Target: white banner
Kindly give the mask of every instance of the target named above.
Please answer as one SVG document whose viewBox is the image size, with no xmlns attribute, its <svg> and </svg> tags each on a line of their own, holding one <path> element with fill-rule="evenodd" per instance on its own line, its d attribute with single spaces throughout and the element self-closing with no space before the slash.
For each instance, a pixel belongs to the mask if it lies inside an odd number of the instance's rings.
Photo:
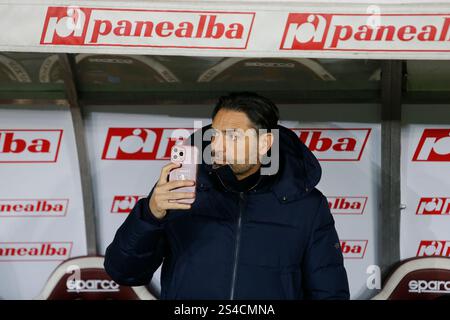
<svg viewBox="0 0 450 320">
<path fill-rule="evenodd" d="M 402 147 L 403 151 L 402 158 L 403 175 L 402 180 L 402 203 L 406 206 L 402 212 L 401 229 L 401 259 L 419 256 L 443 256 L 450 257 L 450 123 L 445 125 L 438 125 L 410 124 L 405 126 L 402 131 Z M 433 107 L 427 105 L 428 109 Z"/>
<path fill-rule="evenodd" d="M 101 53 L 156 55 L 283 57 L 406 59 L 450 59 L 450 5 L 448 1 L 436 3 L 400 5 L 409 1 L 366 3 L 357 4 L 341 1 L 333 1 L 318 3 L 307 3 L 291 2 L 287 4 L 263 1 L 248 3 L 218 1 L 202 2 L 167 1 L 159 2 L 77 1 L 76 5 L 68 1 L 0 1 L 0 30 L 9 32 L 0 32 L 0 50 L 6 51 Z"/>
<path fill-rule="evenodd" d="M 71 257 L 86 255 L 86 240 L 82 197 L 78 161 L 70 113 L 66 108 L 55 107 L 44 110 L 32 110 L 16 106 L 0 108 L 0 281 L 0 299 L 34 299 L 42 289 L 48 277 L 57 265 Z"/>
</svg>

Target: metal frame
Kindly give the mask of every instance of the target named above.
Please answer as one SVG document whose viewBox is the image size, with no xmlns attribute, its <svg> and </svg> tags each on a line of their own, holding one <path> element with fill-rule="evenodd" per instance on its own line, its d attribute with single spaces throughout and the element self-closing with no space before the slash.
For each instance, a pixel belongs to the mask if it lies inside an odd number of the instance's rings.
<svg viewBox="0 0 450 320">
<path fill-rule="evenodd" d="M 377 260 L 381 269 L 382 275 L 386 275 L 392 265 L 400 260 L 400 210 L 401 200 L 400 196 L 401 160 L 400 156 L 401 152 L 401 113 L 403 81 L 403 62 L 398 60 L 387 60 L 382 62 L 382 74 L 381 78 L 382 84 L 381 94 L 382 100 L 381 113 L 381 188 L 380 192 L 381 196 L 381 210 L 378 216 L 378 227 L 379 235 Z"/>
<path fill-rule="evenodd" d="M 93 189 L 93 184 L 92 177 L 88 155 L 81 105 L 78 98 L 77 83 L 75 73 L 75 61 L 72 55 L 66 54 L 59 54 L 60 61 L 64 74 L 65 91 L 70 109 L 72 118 L 80 172 L 83 201 L 86 237 L 88 255 L 97 255 L 97 238 Z"/>
</svg>

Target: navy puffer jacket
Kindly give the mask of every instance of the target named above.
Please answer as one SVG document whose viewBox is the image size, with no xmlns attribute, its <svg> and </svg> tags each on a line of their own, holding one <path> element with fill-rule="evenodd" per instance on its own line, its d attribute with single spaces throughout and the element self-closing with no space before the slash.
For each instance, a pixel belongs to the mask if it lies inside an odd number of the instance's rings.
<svg viewBox="0 0 450 320">
<path fill-rule="evenodd" d="M 326 197 L 315 187 L 321 178 L 321 168 L 317 159 L 292 131 L 279 125 L 280 169 L 268 188 L 255 188 L 248 192 L 231 192 L 218 183 L 215 171 L 203 162 L 199 167 L 196 189 L 197 197 L 190 210 L 170 210 L 162 220 L 156 219 L 149 210 L 149 202 L 153 189 L 147 198 L 140 199 L 116 234 L 106 251 L 105 268 L 109 275 L 119 284 L 133 286 L 148 284 L 157 268 L 162 264 L 161 277 L 161 299 L 349 299 L 348 282 L 337 235 Z"/>
</svg>

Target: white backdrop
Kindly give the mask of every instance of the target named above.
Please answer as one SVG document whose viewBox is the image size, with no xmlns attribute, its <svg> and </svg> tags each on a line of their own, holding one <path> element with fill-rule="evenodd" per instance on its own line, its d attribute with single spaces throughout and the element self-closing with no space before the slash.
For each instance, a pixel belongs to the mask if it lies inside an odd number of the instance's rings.
<svg viewBox="0 0 450 320">
<path fill-rule="evenodd" d="M 402 203 L 406 206 L 402 212 L 401 227 L 401 259 L 419 256 L 450 256 L 450 124 L 450 115 L 449 106 L 410 106 L 413 115 L 406 122 L 402 131 Z M 415 111 L 428 111 L 432 115 L 433 119 L 422 118 L 420 123 L 415 115 Z M 427 124 L 422 123 L 425 120 Z"/>
<path fill-rule="evenodd" d="M 1 107 L 0 115 L 0 298 L 23 299 L 36 297 L 50 273 L 62 260 L 86 254 L 85 230 L 83 214 L 78 163 L 70 114 L 66 108 L 52 107 L 36 110 L 20 107 Z M 380 127 L 376 118 L 377 110 L 364 105 L 356 107 L 350 117 L 347 109 L 336 116 L 336 105 L 296 106 L 280 106 L 282 124 L 294 130 L 320 160 L 323 170 L 322 179 L 318 187 L 328 198 L 342 245 L 350 281 L 351 297 L 356 300 L 369 297 L 375 293 L 366 288 L 367 267 L 377 263 L 376 217 L 380 206 Z M 147 195 L 159 175 L 160 169 L 167 161 L 167 151 L 171 148 L 167 138 L 173 128 L 193 128 L 193 120 L 203 120 L 208 124 L 210 108 L 203 106 L 177 106 L 115 107 L 88 107 L 86 122 L 88 149 L 92 170 L 100 254 L 104 254 L 106 247 L 138 198 Z M 415 107 L 406 114 L 402 134 L 402 203 L 406 206 L 401 215 L 401 258 L 431 255 L 450 255 L 450 195 L 449 138 L 450 134 L 449 113 L 444 107 L 433 107 L 436 112 L 422 116 L 429 106 Z M 151 283 L 159 291 L 159 269 Z M 419 115 L 426 124 L 416 121 L 414 114 Z M 374 111 L 367 116 L 362 115 L 369 109 Z M 138 135 L 151 138 L 141 140 Z"/>
<path fill-rule="evenodd" d="M 0 107 L 0 299 L 30 299 L 37 296 L 50 274 L 59 263 L 71 257 L 86 255 L 86 241 L 79 168 L 70 113 L 67 108 L 55 107 L 35 110 L 16 107 Z"/>
</svg>

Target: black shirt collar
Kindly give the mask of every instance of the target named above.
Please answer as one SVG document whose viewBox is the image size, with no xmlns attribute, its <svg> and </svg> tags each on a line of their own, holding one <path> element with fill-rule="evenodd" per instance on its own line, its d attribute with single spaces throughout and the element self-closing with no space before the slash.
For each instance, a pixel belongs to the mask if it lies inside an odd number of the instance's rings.
<svg viewBox="0 0 450 320">
<path fill-rule="evenodd" d="M 273 176 L 269 176 L 261 175 L 261 168 L 257 171 L 249 176 L 241 180 L 238 180 L 229 165 L 224 165 L 220 167 L 213 170 L 215 171 L 217 177 L 225 189 L 232 192 L 243 192 L 260 190 L 270 186 L 270 182 Z"/>
</svg>

